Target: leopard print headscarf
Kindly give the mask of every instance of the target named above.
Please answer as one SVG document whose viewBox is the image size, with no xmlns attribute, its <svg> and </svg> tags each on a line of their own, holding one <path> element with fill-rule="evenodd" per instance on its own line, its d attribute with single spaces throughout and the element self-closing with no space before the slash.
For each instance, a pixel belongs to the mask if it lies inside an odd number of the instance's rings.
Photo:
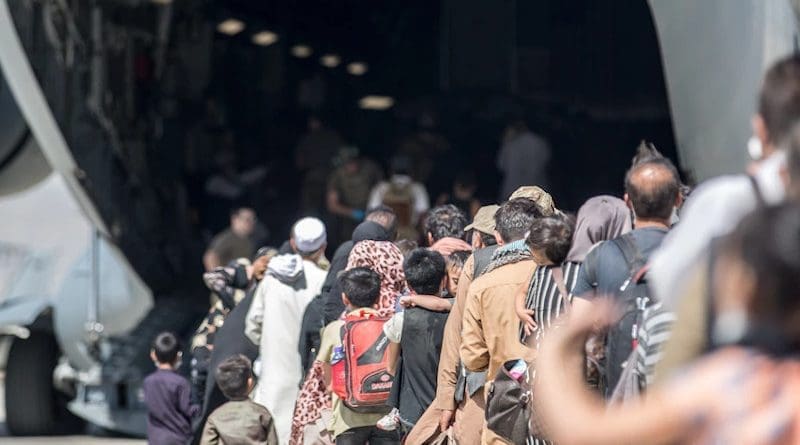
<svg viewBox="0 0 800 445">
<path fill-rule="evenodd" d="M 403 257 L 401 252 L 393 243 L 386 241 L 378 241 L 366 240 L 356 243 L 348 257 L 347 270 L 356 267 L 367 267 L 376 272 L 381 278 L 381 286 L 379 300 L 375 307 L 382 316 L 389 317 L 394 314 L 396 301 L 399 294 L 405 290 L 406 284 L 403 269 Z M 322 409 L 331 407 L 331 395 L 326 394 L 323 374 L 322 363 L 317 361 L 313 365 L 304 381 L 296 403 L 293 418 L 290 445 L 303 445 L 303 431 L 305 426 L 317 421 L 321 416 Z"/>
</svg>

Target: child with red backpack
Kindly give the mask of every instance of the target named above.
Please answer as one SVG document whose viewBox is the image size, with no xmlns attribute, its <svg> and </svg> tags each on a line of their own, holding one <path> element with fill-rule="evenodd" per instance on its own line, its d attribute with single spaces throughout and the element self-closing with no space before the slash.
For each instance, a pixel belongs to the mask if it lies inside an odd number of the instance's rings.
<svg viewBox="0 0 800 445">
<path fill-rule="evenodd" d="M 332 392 L 333 407 L 331 419 L 327 426 L 337 445 L 400 445 L 398 432 L 380 431 L 375 423 L 392 409 L 386 405 L 392 384 L 392 376 L 387 371 L 388 349 L 389 342 L 382 330 L 387 319 L 381 317 L 373 308 L 379 297 L 381 278 L 376 272 L 364 267 L 356 267 L 344 272 L 340 278 L 342 286 L 342 298 L 347 308 L 345 319 L 332 322 L 323 330 L 317 360 L 323 362 L 326 384 Z"/>
</svg>

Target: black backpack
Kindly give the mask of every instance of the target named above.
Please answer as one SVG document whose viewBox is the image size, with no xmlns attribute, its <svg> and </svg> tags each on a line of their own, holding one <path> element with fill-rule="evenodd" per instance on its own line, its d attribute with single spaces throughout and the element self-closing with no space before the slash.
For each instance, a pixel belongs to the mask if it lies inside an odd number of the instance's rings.
<svg viewBox="0 0 800 445">
<path fill-rule="evenodd" d="M 606 335 L 605 348 L 605 361 L 602 372 L 601 388 L 605 398 L 609 399 L 623 372 L 625 364 L 638 342 L 638 331 L 643 322 L 645 310 L 655 303 L 650 294 L 646 279 L 647 267 L 647 261 L 642 255 L 631 234 L 626 234 L 611 241 L 622 253 L 628 266 L 629 276 L 620 287 L 617 300 L 621 309 L 622 316 L 618 322 L 610 327 Z"/>
</svg>

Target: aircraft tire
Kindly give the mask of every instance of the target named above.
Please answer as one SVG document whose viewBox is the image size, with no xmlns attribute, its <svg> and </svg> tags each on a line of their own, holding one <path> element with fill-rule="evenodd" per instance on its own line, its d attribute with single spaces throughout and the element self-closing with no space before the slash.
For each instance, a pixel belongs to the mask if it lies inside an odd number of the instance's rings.
<svg viewBox="0 0 800 445">
<path fill-rule="evenodd" d="M 50 435 L 56 433 L 61 416 L 57 393 L 53 383 L 53 371 L 56 365 L 60 351 L 55 339 L 50 333 L 33 331 L 28 339 L 17 338 L 12 342 L 7 361 L 5 381 L 5 397 L 6 421 L 9 432 L 14 436 Z"/>
</svg>

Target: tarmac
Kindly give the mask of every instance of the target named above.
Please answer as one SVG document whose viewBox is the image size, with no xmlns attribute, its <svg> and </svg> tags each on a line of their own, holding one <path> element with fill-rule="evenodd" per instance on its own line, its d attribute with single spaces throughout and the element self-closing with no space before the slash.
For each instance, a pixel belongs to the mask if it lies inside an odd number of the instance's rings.
<svg viewBox="0 0 800 445">
<path fill-rule="evenodd" d="M 4 396 L 2 374 L 0 374 L 0 444 L 38 445 L 61 444 L 65 444 L 98 445 L 102 444 L 121 445 L 147 445 L 147 440 L 123 438 L 103 437 L 99 437 L 87 435 L 67 436 L 39 437 L 27 437 L 23 438 L 15 437 L 9 437 L 5 425 L 5 403 Z"/>
</svg>

